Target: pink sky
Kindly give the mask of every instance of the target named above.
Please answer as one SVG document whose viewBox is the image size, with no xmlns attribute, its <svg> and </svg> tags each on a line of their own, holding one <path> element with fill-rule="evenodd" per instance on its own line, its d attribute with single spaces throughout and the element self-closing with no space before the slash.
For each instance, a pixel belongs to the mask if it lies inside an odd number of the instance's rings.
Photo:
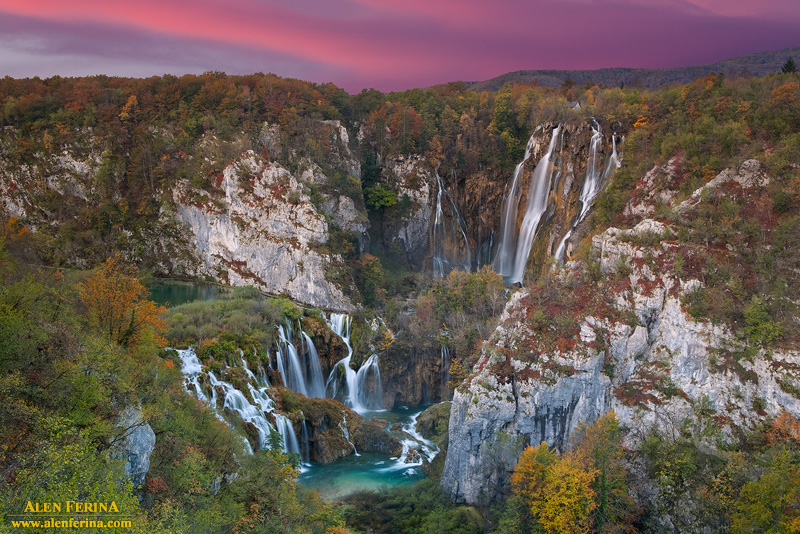
<svg viewBox="0 0 800 534">
<path fill-rule="evenodd" d="M 796 0 L 517 0 L 292 0 L 137 0 L 0 0 L 0 75 L 32 76 L 105 74 L 135 76 L 194 73 L 218 69 L 232 74 L 268 72 L 320 82 L 332 81 L 353 92 L 369 87 L 385 90 L 398 90 L 455 80 L 483 80 L 509 71 L 529 69 L 590 69 L 606 67 L 665 67 L 708 63 L 752 52 L 800 46 L 800 3 Z"/>
</svg>

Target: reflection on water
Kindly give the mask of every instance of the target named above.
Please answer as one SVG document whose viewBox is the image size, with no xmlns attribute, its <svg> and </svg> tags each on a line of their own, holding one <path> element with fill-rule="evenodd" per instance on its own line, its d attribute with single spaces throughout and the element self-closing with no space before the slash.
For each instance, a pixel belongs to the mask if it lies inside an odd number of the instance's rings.
<svg viewBox="0 0 800 534">
<path fill-rule="evenodd" d="M 151 287 L 150 292 L 149 299 L 160 305 L 171 307 L 198 300 L 208 301 L 209 300 L 216 300 L 222 291 L 219 286 L 208 284 L 170 284 Z"/>
<path fill-rule="evenodd" d="M 313 464 L 305 467 L 298 480 L 307 487 L 319 491 L 323 498 L 336 501 L 360 490 L 376 491 L 388 487 L 393 487 L 418 481 L 426 476 L 419 463 L 405 464 L 383 453 L 361 453 L 361 456 L 350 456 L 328 465 Z M 405 428 L 427 407 L 402 408 L 364 413 L 364 417 L 372 417 L 387 421 L 389 428 L 397 423 Z"/>
</svg>

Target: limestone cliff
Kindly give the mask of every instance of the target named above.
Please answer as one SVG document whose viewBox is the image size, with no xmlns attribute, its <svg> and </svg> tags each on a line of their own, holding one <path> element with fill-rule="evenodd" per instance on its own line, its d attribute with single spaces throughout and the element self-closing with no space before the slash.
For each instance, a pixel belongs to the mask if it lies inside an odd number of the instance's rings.
<svg viewBox="0 0 800 534">
<path fill-rule="evenodd" d="M 325 266 L 338 257 L 319 251 L 328 241 L 328 226 L 326 220 L 311 203 L 308 195 L 303 193 L 295 177 L 277 163 L 265 163 L 250 154 L 225 168 L 220 186 L 225 196 L 220 202 L 185 182 L 174 190 L 174 200 L 178 208 L 178 218 L 190 228 L 194 244 L 203 260 L 206 272 L 218 280 L 234 285 L 252 285 L 270 293 L 286 293 L 295 300 L 330 309 L 351 310 L 352 306 L 339 289 L 325 280 Z"/>
<path fill-rule="evenodd" d="M 728 437 L 784 410 L 799 415 L 800 353 L 787 348 L 767 350 L 732 332 L 728 326 L 695 320 L 688 314 L 685 303 L 705 283 L 692 269 L 676 266 L 686 260 L 684 246 L 670 223 L 644 219 L 629 230 L 610 228 L 593 238 L 588 259 L 572 261 L 539 286 L 515 292 L 468 380 L 455 392 L 451 414 L 449 448 L 441 487 L 456 501 L 485 504 L 497 499 L 504 488 L 516 458 L 503 446 L 518 437 L 533 445 L 543 441 L 562 450 L 569 447 L 569 436 L 581 422 L 592 420 L 613 409 L 627 431 L 628 446 L 635 446 L 644 435 L 655 430 L 666 436 L 712 424 Z M 757 194 L 769 181 L 756 161 L 748 161 L 738 169 L 729 169 L 675 207 L 679 215 L 696 208 L 710 195 L 723 195 L 732 190 L 742 198 Z"/>
</svg>

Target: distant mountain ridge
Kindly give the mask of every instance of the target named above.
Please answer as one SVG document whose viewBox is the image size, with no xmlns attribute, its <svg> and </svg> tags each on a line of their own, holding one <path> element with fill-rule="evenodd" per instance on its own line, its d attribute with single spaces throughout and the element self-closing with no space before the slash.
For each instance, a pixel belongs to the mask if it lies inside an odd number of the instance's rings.
<svg viewBox="0 0 800 534">
<path fill-rule="evenodd" d="M 710 64 L 662 69 L 622 68 L 605 68 L 594 70 L 524 70 L 507 73 L 485 81 L 465 82 L 466 88 L 473 91 L 496 90 L 508 82 L 515 83 L 537 83 L 547 87 L 560 87 L 568 78 L 580 85 L 590 83 L 598 83 L 610 87 L 622 85 L 636 87 L 655 88 L 674 83 L 687 83 L 713 72 L 720 72 L 730 76 L 748 75 L 759 76 L 779 72 L 788 57 L 800 59 L 800 48 L 788 48 L 774 51 L 765 51 L 733 58 Z"/>
</svg>

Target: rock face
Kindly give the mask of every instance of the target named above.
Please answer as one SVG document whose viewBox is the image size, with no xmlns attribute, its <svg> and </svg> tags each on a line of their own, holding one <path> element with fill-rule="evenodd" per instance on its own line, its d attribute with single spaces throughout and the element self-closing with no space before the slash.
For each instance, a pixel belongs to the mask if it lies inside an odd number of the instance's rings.
<svg viewBox="0 0 800 534">
<path fill-rule="evenodd" d="M 436 179 L 430 163 L 423 156 L 413 155 L 408 157 L 402 156 L 384 162 L 384 179 L 394 185 L 395 192 L 402 203 L 405 196 L 410 202 L 408 213 L 396 221 L 385 221 L 384 235 L 387 240 L 400 245 L 412 264 L 420 264 L 429 251 L 430 235 L 434 212 Z"/>
<path fill-rule="evenodd" d="M 449 448 L 441 486 L 457 502 L 490 504 L 506 486 L 517 456 L 506 446 L 519 438 L 526 444 L 545 442 L 562 450 L 569 447 L 569 437 L 581 422 L 588 422 L 613 409 L 627 433 L 628 446 L 635 446 L 645 435 L 654 430 L 665 436 L 677 436 L 682 429 L 698 429 L 713 424 L 728 438 L 738 430 L 752 428 L 767 416 L 776 416 L 784 410 L 800 415 L 800 401 L 796 396 L 800 382 L 800 353 L 790 350 L 756 350 L 751 358 L 734 359 L 729 354 L 742 348 L 742 342 L 725 327 L 693 320 L 682 307 L 681 298 L 701 286 L 701 280 L 677 276 L 667 267 L 674 264 L 681 244 L 669 239 L 673 232 L 665 223 L 645 219 L 630 230 L 611 228 L 592 239 L 592 251 L 603 277 L 618 280 L 608 298 L 612 312 L 589 313 L 578 319 L 579 335 L 559 346 L 531 352 L 530 343 L 548 332 L 532 331 L 530 293 L 526 288 L 514 294 L 470 378 L 454 395 L 450 421 Z M 764 186 L 768 181 L 757 162 L 747 162 L 737 170 L 724 171 L 704 188 L 715 188 L 732 181 L 743 188 Z M 563 280 L 578 279 L 584 264 L 570 261 L 558 275 Z M 686 210 L 703 197 L 701 190 L 688 198 Z"/>
<path fill-rule="evenodd" d="M 401 340 L 389 347 L 381 357 L 381 373 L 383 384 L 383 407 L 390 407 L 404 405 L 416 405 L 433 401 L 442 400 L 442 395 L 447 393 L 442 387 L 441 380 L 442 372 L 440 356 L 431 347 L 417 347 Z"/>
<path fill-rule="evenodd" d="M 150 457 L 154 449 L 156 440 L 154 430 L 143 420 L 141 409 L 137 407 L 129 406 L 120 415 L 115 426 L 122 430 L 122 439 L 114 448 L 112 454 L 117 458 L 124 460 L 125 471 L 129 477 L 134 487 L 138 487 L 143 484 L 150 465 Z"/>
<path fill-rule="evenodd" d="M 265 163 L 255 158 L 252 153 L 225 168 L 220 186 L 224 192 L 224 201 L 215 201 L 203 191 L 192 188 L 186 183 L 175 189 L 174 199 L 178 209 L 178 218 L 188 226 L 207 273 L 216 279 L 234 285 L 253 285 L 267 292 L 284 293 L 298 301 L 329 309 L 348 311 L 354 308 L 340 290 L 325 279 L 325 267 L 339 257 L 319 251 L 328 241 L 328 225 L 323 216 L 317 211 L 292 174 L 277 163 Z"/>
<path fill-rule="evenodd" d="M 336 401 L 329 399 L 306 398 L 290 392 L 284 388 L 272 388 L 269 394 L 276 400 L 278 411 L 284 412 L 292 420 L 295 433 L 300 441 L 301 452 L 307 450 L 310 461 L 321 464 L 328 464 L 356 453 L 369 452 L 380 452 L 398 456 L 402 450 L 402 446 L 397 437 L 386 431 L 387 423 L 377 420 L 365 418 Z"/>
</svg>

